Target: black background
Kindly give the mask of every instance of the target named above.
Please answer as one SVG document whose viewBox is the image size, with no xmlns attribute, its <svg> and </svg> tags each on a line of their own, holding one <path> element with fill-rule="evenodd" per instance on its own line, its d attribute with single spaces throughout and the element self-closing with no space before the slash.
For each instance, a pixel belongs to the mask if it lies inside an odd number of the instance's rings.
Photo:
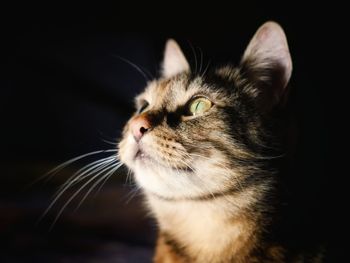
<svg viewBox="0 0 350 263">
<path fill-rule="evenodd" d="M 203 53 L 203 66 L 227 62 L 237 63 L 245 47 L 258 27 L 267 20 L 274 20 L 281 24 L 287 35 L 294 66 L 291 82 L 293 88 L 292 97 L 299 126 L 299 137 L 297 145 L 297 158 L 293 171 L 295 176 L 288 181 L 290 193 L 296 206 L 300 205 L 300 214 L 294 216 L 296 221 L 305 221 L 318 227 L 317 235 L 329 245 L 328 258 L 340 256 L 342 242 L 339 237 L 343 230 L 343 207 L 340 201 L 345 199 L 341 190 L 342 178 L 346 173 L 340 171 L 341 154 L 331 147 L 343 134 L 339 132 L 335 137 L 332 132 L 346 121 L 338 122 L 341 103 L 342 86 L 335 84 L 340 74 L 341 65 L 335 58 L 342 60 L 341 22 L 333 17 L 344 18 L 330 6 L 325 7 L 297 5 L 290 1 L 279 5 L 253 4 L 242 5 L 214 3 L 189 10 L 188 6 L 173 3 L 159 10 L 147 11 L 136 2 L 134 7 L 116 6 L 96 15 L 81 9 L 69 12 L 64 12 L 55 7 L 38 7 L 36 12 L 12 8 L 6 16 L 2 16 L 2 41 L 1 56 L 3 64 L 0 101 L 1 135 L 1 163 L 0 222 L 1 262 L 62 262 L 73 258 L 77 261 L 88 262 L 82 255 L 91 255 L 91 251 L 98 251 L 95 245 L 105 242 L 119 242 L 132 246 L 151 248 L 154 240 L 154 223 L 146 218 L 137 197 L 131 203 L 137 213 L 132 223 L 126 219 L 115 220 L 126 213 L 134 214 L 128 210 L 123 201 L 116 201 L 113 194 L 91 205 L 93 198 L 87 200 L 88 204 L 72 219 L 72 211 L 66 211 L 51 232 L 49 228 L 57 209 L 37 226 L 35 222 L 48 205 L 55 188 L 65 180 L 57 178 L 50 183 L 27 185 L 59 163 L 90 151 L 113 148 L 105 141 L 115 141 L 120 135 L 121 129 L 133 109 L 133 98 L 145 85 L 144 76 L 117 56 L 122 57 L 149 71 L 152 76 L 157 75 L 165 41 L 169 36 L 179 42 L 191 64 L 195 65 L 194 49 L 198 60 Z M 125 196 L 130 189 L 122 186 L 125 179 L 122 174 L 119 178 L 112 178 L 105 189 L 123 189 Z M 66 172 L 81 168 L 83 162 Z M 114 211 L 106 215 L 100 211 Z M 93 218 L 93 224 L 85 218 Z"/>
</svg>

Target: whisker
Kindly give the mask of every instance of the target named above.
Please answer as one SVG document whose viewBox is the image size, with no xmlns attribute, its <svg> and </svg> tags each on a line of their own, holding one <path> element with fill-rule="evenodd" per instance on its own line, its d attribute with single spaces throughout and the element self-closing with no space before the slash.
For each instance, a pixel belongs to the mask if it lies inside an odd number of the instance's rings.
<svg viewBox="0 0 350 263">
<path fill-rule="evenodd" d="M 214 162 L 219 165 L 221 165 L 219 166 L 225 170 L 223 171 L 227 171 L 228 175 L 233 175 L 235 178 L 237 183 L 241 190 L 243 190 L 243 186 L 241 185 L 240 180 L 235 173 L 230 170 L 226 167 L 228 165 L 223 162 L 216 162 L 218 161 Z M 213 159 L 197 154 L 192 153 L 189 155 L 193 156 L 197 156 L 197 157 L 209 160 L 211 160 Z"/>
<path fill-rule="evenodd" d="M 285 155 L 287 154 L 283 153 L 282 154 L 274 156 L 253 156 L 254 159 L 261 160 L 269 160 L 281 158 L 286 156 Z"/>
<path fill-rule="evenodd" d="M 139 72 L 144 78 L 146 82 L 146 83 L 150 81 L 150 80 L 149 76 L 146 75 L 146 71 L 141 69 L 141 67 L 140 67 L 134 63 L 129 60 L 118 55 L 112 54 L 111 56 L 115 58 L 117 58 L 121 60 L 131 66 Z M 149 74 L 151 78 L 153 78 L 151 74 L 148 71 L 148 75 Z"/>
<path fill-rule="evenodd" d="M 73 183 L 72 181 L 76 182 L 82 180 L 86 178 L 88 176 L 83 176 L 86 174 L 90 172 L 90 174 L 96 172 L 105 164 L 113 161 L 116 160 L 115 156 L 111 156 L 113 157 L 109 157 L 98 160 L 91 163 L 87 165 L 80 169 L 71 176 L 57 191 L 58 192 L 59 192 L 67 185 Z M 55 196 L 57 193 L 53 195 Z"/>
<path fill-rule="evenodd" d="M 214 194 L 207 186 L 203 179 L 196 173 L 195 174 L 197 178 L 198 178 L 201 183 L 202 187 L 206 189 L 207 193 L 208 191 L 209 193 L 213 198 L 215 200 L 216 198 Z"/>
<path fill-rule="evenodd" d="M 44 212 L 40 218 L 39 217 L 39 222 L 44 218 L 51 209 L 56 203 L 61 196 L 63 195 L 66 190 L 73 186 L 75 181 L 79 180 L 79 178 L 75 178 L 70 181 L 71 182 L 66 182 L 63 187 L 62 186 L 54 196 L 54 198 L 48 207 Z M 102 165 L 100 164 L 96 165 L 95 164 L 94 168 L 90 168 L 92 169 L 96 168 L 96 166 Z M 92 172 L 90 172 L 89 176 L 96 171 L 92 170 Z M 105 166 L 103 167 L 105 167 L 109 164 L 104 164 Z M 81 177 L 81 175 L 80 175 L 76 177 Z"/>
<path fill-rule="evenodd" d="M 62 207 L 59 211 L 52 224 L 50 228 L 51 231 L 52 229 L 59 218 L 63 212 L 64 210 L 72 201 L 82 190 L 94 180 L 101 174 L 101 172 L 95 175 L 82 185 L 68 200 Z M 107 168 L 106 168 L 104 169 L 109 169 Z"/>
<path fill-rule="evenodd" d="M 212 196 L 214 200 L 217 200 L 217 198 L 213 192 L 213 191 L 210 190 L 207 186 L 204 180 L 199 175 L 195 173 L 196 177 L 198 178 L 200 182 L 202 187 Z M 229 202 L 232 203 L 232 200 L 231 200 L 225 196 L 225 194 L 223 190 L 218 189 L 215 191 L 217 191 L 223 194 L 222 196 Z M 238 184 L 241 188 L 242 190 L 242 187 L 238 181 Z M 238 207 L 237 204 L 231 204 L 233 205 L 237 207 Z"/>
<path fill-rule="evenodd" d="M 127 196 L 128 196 L 130 197 L 126 200 L 126 204 L 127 204 L 139 193 L 141 193 L 141 186 L 140 188 L 137 184 L 136 187 L 132 190 L 130 192 Z"/>
<path fill-rule="evenodd" d="M 116 142 L 110 141 L 105 139 L 101 139 L 102 141 L 108 144 L 113 146 L 117 146 L 118 143 Z"/>
<path fill-rule="evenodd" d="M 132 171 L 128 168 L 127 170 L 127 174 L 125 182 L 125 184 L 128 184 L 128 180 L 129 181 L 131 185 L 132 181 L 132 179 L 131 175 Z"/>
<path fill-rule="evenodd" d="M 108 172 L 95 182 L 86 193 L 81 200 L 75 210 L 77 210 L 88 196 L 93 190 L 96 186 L 106 178 L 107 178 L 115 171 L 115 167 L 109 165 L 109 167 L 108 167 L 97 174 L 98 175 L 102 174 L 107 171 L 109 171 Z M 118 163 L 120 164 L 117 164 L 117 170 L 122 164 Z M 111 172 L 112 170 L 112 173 Z"/>
<path fill-rule="evenodd" d="M 192 44 L 190 44 L 192 43 L 188 41 L 189 44 L 192 52 L 194 56 L 195 68 L 194 73 L 196 76 L 198 67 L 197 62 L 197 56 L 194 48 Z"/>
<path fill-rule="evenodd" d="M 116 138 L 109 136 L 111 135 L 106 135 L 104 132 L 99 130 L 98 132 L 100 136 L 101 141 L 102 141 L 113 146 L 116 146 L 118 144 L 118 140 Z M 114 149 L 116 149 L 115 147 Z"/>
<path fill-rule="evenodd" d="M 71 164 L 84 158 L 90 156 L 95 155 L 100 153 L 117 152 L 117 149 L 111 149 L 107 150 L 100 150 L 91 152 L 78 156 L 67 161 L 61 164 L 50 170 L 50 171 L 38 178 L 32 183 L 29 185 L 33 185 L 46 178 L 45 182 L 46 181 L 50 180 L 53 176 Z"/>
<path fill-rule="evenodd" d="M 239 188 L 242 190 L 243 190 L 243 187 L 240 180 L 237 176 L 238 175 L 227 168 L 227 164 L 226 164 L 223 162 L 216 162 L 216 164 L 221 165 L 219 166 L 225 170 L 223 171 L 227 171 L 228 175 L 233 175 L 235 178 Z M 191 155 L 199 157 L 204 159 L 211 160 L 211 159 L 205 156 L 199 155 L 200 154 L 195 154 L 191 153 Z"/>
<path fill-rule="evenodd" d="M 106 174 L 107 176 L 104 175 L 105 178 L 103 182 L 102 182 L 95 195 L 97 195 L 101 190 L 110 177 L 124 164 L 120 162 L 121 163 L 117 163 L 115 167 L 110 171 Z"/>
<path fill-rule="evenodd" d="M 198 48 L 200 52 L 200 63 L 199 74 L 200 74 L 202 70 L 203 60 L 203 53 L 200 47 L 198 47 Z"/>
<path fill-rule="evenodd" d="M 205 68 L 202 74 L 201 75 L 202 79 L 203 78 L 207 71 L 211 63 L 211 60 L 209 60 L 206 67 Z"/>
<path fill-rule="evenodd" d="M 214 199 L 216 199 L 216 198 L 212 191 L 207 187 L 205 182 L 204 182 L 203 178 L 202 178 L 196 173 L 194 173 L 195 175 L 199 180 L 202 187 L 200 187 L 206 189 L 206 190 L 209 194 L 213 196 Z M 195 171 L 195 169 L 190 163 L 190 159 L 180 159 L 180 160 L 185 166 L 193 171 Z M 187 155 L 189 154 L 185 153 L 184 152 L 185 156 L 189 156 Z"/>
<path fill-rule="evenodd" d="M 188 163 L 184 160 L 180 159 L 179 161 L 183 164 L 185 165 L 185 167 L 189 169 L 193 172 L 195 172 L 195 168 L 189 163 Z"/>
<path fill-rule="evenodd" d="M 94 174 L 100 171 L 106 167 L 110 165 L 116 160 L 113 159 L 111 160 L 109 160 L 102 163 L 99 163 L 97 167 L 93 168 L 91 171 L 87 171 L 84 173 L 77 176 L 76 175 L 76 179 L 72 180 L 72 182 L 70 182 L 70 187 L 71 187 L 80 182 L 84 180 Z"/>
</svg>

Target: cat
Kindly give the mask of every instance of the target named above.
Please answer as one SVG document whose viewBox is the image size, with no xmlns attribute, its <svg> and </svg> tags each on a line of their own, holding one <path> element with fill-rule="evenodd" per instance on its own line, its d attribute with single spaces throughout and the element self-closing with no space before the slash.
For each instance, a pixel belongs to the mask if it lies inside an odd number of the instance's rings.
<svg viewBox="0 0 350 263">
<path fill-rule="evenodd" d="M 273 165 L 275 160 L 281 157 L 281 136 L 278 119 L 278 112 L 285 105 L 292 71 L 292 61 L 285 33 L 278 23 L 270 21 L 262 25 L 252 38 L 246 49 L 238 66 L 226 65 L 200 73 L 191 71 L 189 64 L 177 43 L 171 39 L 166 42 L 161 77 L 148 83 L 145 91 L 136 97 L 136 112 L 124 127 L 122 138 L 118 146 L 118 157 L 134 174 L 135 181 L 143 191 L 146 204 L 159 226 L 159 230 L 154 259 L 155 263 L 205 262 L 209 263 L 230 262 L 242 263 L 249 262 L 321 262 L 321 255 L 304 255 L 288 248 L 284 243 L 280 243 L 274 234 L 276 212 L 278 208 L 278 165 Z"/>
</svg>

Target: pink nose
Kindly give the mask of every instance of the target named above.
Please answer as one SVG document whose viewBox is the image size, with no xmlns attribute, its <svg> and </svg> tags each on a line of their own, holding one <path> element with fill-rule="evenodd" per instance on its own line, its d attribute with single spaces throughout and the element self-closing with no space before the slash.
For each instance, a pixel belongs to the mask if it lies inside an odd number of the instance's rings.
<svg viewBox="0 0 350 263">
<path fill-rule="evenodd" d="M 137 142 L 140 141 L 140 140 L 145 133 L 151 128 L 151 124 L 149 118 L 148 120 L 147 115 L 141 114 L 133 119 L 130 124 L 130 128 L 134 138 Z"/>
</svg>

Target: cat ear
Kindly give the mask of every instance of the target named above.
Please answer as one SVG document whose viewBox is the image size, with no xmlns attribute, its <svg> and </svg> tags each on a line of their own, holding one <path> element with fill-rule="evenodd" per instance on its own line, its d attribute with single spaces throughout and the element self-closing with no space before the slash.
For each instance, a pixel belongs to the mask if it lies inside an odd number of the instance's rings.
<svg viewBox="0 0 350 263">
<path fill-rule="evenodd" d="M 189 65 L 184 55 L 176 41 L 172 40 L 174 39 L 169 39 L 166 44 L 164 53 L 164 57 L 162 65 L 162 75 L 167 78 L 169 78 L 183 72 L 189 71 L 190 69 Z"/>
<path fill-rule="evenodd" d="M 285 89 L 291 76 L 292 70 L 292 62 L 286 37 L 283 30 L 279 24 L 270 21 L 262 25 L 257 31 L 251 40 L 244 53 L 241 63 L 242 70 L 259 89 L 266 89 L 259 92 L 265 95 L 266 99 L 273 100 L 274 105 L 281 99 L 285 92 Z M 269 92 L 263 92 L 267 90 Z"/>
</svg>

